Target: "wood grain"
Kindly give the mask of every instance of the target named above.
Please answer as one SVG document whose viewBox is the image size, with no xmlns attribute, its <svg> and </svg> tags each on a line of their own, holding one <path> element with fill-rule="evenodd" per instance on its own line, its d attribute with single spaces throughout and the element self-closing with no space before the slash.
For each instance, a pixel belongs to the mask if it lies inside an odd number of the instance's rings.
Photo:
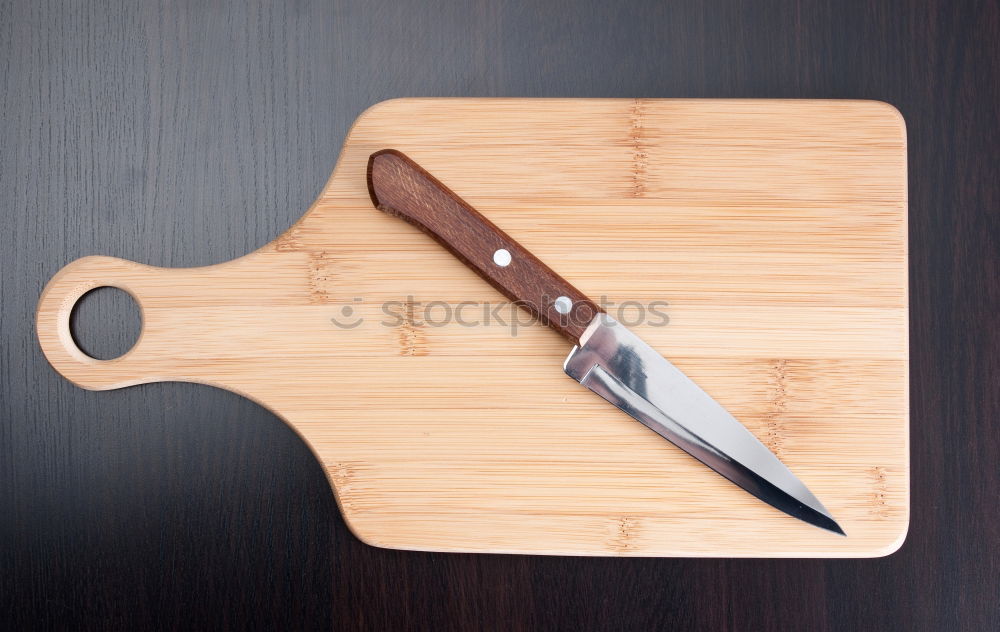
<svg viewBox="0 0 1000 632">
<path fill-rule="evenodd" d="M 896 550 L 906 533 L 909 509 L 905 133 L 898 112 L 883 103 L 852 101 L 566 100 L 402 100 L 381 103 L 358 118 L 330 182 L 305 217 L 270 245 L 238 260 L 199 269 L 161 269 L 101 256 L 73 261 L 53 278 L 40 300 L 38 323 L 41 346 L 55 369 L 82 387 L 100 390 L 159 380 L 197 380 L 248 396 L 279 414 L 307 441 L 323 464 L 347 522 L 358 537 L 376 546 L 431 550 L 639 556 L 874 556 Z M 763 505 L 562 375 L 565 341 L 539 327 L 478 326 L 432 325 L 420 308 L 433 301 L 495 303 L 501 296 L 419 231 L 371 208 L 365 177 L 369 154 L 388 145 L 400 148 L 514 233 L 525 247 L 578 283 L 583 291 L 615 303 L 669 301 L 669 327 L 640 323 L 635 328 L 756 433 L 825 503 L 850 537 L 829 536 Z M 111 361 L 92 360 L 74 348 L 67 325 L 71 306 L 80 295 L 102 283 L 128 290 L 143 309 L 143 333 L 130 353 Z M 573 150 L 536 130 L 573 129 Z M 637 124 L 644 131 L 641 160 L 630 145 Z M 397 306 L 395 327 L 384 324 L 389 303 Z M 330 320 L 348 317 L 357 327 L 336 327 Z"/>
</svg>

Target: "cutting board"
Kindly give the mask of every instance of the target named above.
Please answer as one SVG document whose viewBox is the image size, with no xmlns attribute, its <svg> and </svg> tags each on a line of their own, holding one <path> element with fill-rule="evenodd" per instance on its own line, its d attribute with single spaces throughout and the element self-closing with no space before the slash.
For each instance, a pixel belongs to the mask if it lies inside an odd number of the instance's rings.
<svg viewBox="0 0 1000 632">
<path fill-rule="evenodd" d="M 54 275 L 42 294 L 37 315 L 38 339 L 53 368 L 83 389 L 104 390 L 157 381 L 192 381 L 232 390 L 267 407 L 297 431 L 323 465 L 347 523 L 358 538 L 374 546 L 420 550 L 621 556 L 881 556 L 898 549 L 907 532 L 909 509 L 908 410 L 907 198 L 905 125 L 897 110 L 881 102 L 776 100 L 406 99 L 378 103 L 357 118 L 330 181 L 303 218 L 270 244 L 237 260 L 206 267 L 169 270 L 99 255 L 76 260 Z M 563 338 L 540 324 L 518 326 L 482 313 L 505 301 L 500 294 L 420 231 L 371 207 L 364 171 L 369 154 L 388 146 L 405 152 L 583 292 L 604 304 L 731 411 L 821 499 L 848 534 L 842 538 L 789 518 L 739 489 L 564 375 L 560 364 L 570 349 Z M 69 331 L 70 312 L 81 295 L 100 285 L 126 289 L 142 309 L 143 328 L 134 348 L 116 360 L 98 361 L 78 350 Z M 639 314 L 656 300 L 660 317 Z"/>
</svg>

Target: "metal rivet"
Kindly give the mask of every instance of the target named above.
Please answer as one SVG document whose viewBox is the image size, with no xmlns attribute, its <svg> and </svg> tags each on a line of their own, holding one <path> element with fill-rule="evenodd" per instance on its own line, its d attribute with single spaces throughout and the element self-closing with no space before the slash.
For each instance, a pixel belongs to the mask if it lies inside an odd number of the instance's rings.
<svg viewBox="0 0 1000 632">
<path fill-rule="evenodd" d="M 493 256 L 493 260 L 496 265 L 500 267 L 505 267 L 509 265 L 512 261 L 512 257 L 508 250 L 504 249 L 499 249 L 494 252 Z"/>
<path fill-rule="evenodd" d="M 569 313 L 571 309 L 573 304 L 572 300 L 565 296 L 559 296 L 554 302 L 554 306 L 557 312 L 564 315 Z"/>
</svg>

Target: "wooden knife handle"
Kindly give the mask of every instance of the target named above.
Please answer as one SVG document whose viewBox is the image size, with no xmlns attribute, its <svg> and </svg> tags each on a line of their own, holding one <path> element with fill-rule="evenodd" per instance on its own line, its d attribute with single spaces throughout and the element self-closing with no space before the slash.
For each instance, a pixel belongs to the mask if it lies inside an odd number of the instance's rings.
<svg viewBox="0 0 1000 632">
<path fill-rule="evenodd" d="M 398 150 L 387 149 L 371 154 L 368 165 L 368 188 L 376 208 L 407 221 L 428 234 L 508 298 L 572 341 L 576 343 L 595 315 L 603 310 L 430 174 Z"/>
</svg>

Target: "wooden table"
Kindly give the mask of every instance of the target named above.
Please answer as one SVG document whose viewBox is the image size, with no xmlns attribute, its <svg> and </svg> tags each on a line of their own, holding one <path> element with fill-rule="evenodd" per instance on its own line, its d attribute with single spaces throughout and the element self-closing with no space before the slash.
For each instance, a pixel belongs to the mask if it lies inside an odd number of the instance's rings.
<svg viewBox="0 0 1000 632">
<path fill-rule="evenodd" d="M 395 2 L 305 2 L 105 7 L 21 2 L 1 8 L 0 195 L 3 205 L 0 434 L 0 615 L 10 627 L 247 627 L 366 629 L 989 629 L 998 627 L 1000 401 L 997 394 L 998 224 L 998 5 L 942 1 L 910 7 L 875 3 L 652 3 L 621 8 L 610 2 L 427 5 L 422 13 Z M 50 370 L 33 338 L 33 310 L 43 284 L 64 262 L 97 252 L 161 266 L 203 265 L 231 259 L 272 240 L 301 215 L 329 175 L 350 122 L 369 104 L 392 96 L 748 97 L 881 99 L 896 105 L 907 119 L 910 158 L 911 414 L 912 505 L 910 535 L 898 554 L 875 560 L 737 560 L 573 558 L 412 553 L 367 547 L 347 532 L 320 466 L 295 434 L 266 410 L 233 394 L 193 384 L 154 384 L 100 394 L 79 390 Z M 83 347 L 98 356 L 126 349 L 139 325 L 126 300 L 108 291 L 86 298 L 75 325 Z"/>
</svg>

